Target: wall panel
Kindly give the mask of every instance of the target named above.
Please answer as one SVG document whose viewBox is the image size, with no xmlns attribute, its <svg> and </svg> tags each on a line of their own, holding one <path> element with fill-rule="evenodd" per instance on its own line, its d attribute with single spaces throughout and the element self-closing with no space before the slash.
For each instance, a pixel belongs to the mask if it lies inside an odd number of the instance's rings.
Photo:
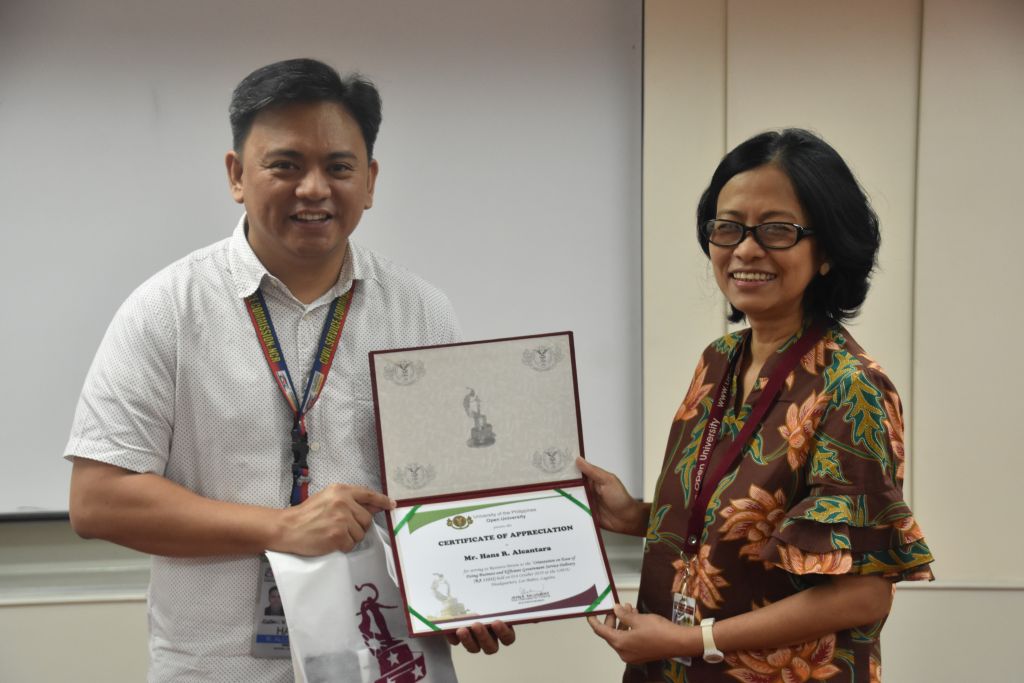
<svg viewBox="0 0 1024 683">
<path fill-rule="evenodd" d="M 689 385 L 698 355 L 707 343 L 724 332 L 721 299 L 695 235 L 696 204 L 724 150 L 724 4 L 692 0 L 649 0 L 645 5 L 644 176 L 643 294 L 644 310 L 644 498 L 650 500 L 663 457 L 670 422 Z"/>
<path fill-rule="evenodd" d="M 921 110 L 914 374 L 917 397 L 914 418 L 916 512 L 922 520 L 940 563 L 936 570 L 943 579 L 1006 582 L 1024 586 L 1024 551 L 1010 525 L 1019 516 L 1020 482 L 1024 472 L 1021 456 L 1019 385 L 1024 375 L 1024 357 L 1016 346 L 1024 334 L 1019 310 L 1021 259 L 1024 252 L 1024 231 L 1019 224 L 1024 152 L 1024 2 L 988 0 L 966 6 L 953 0 L 930 0 L 925 8 Z"/>
<path fill-rule="evenodd" d="M 915 163 L 920 7 L 918 2 L 876 0 L 854 3 L 784 0 L 767 3 L 754 0 L 733 0 L 728 3 L 727 140 L 730 148 L 762 130 L 792 126 L 813 129 L 838 150 L 865 188 L 881 220 L 882 238 L 878 269 L 861 316 L 850 325 L 851 333 L 886 369 L 912 412 L 910 365 Z"/>
<path fill-rule="evenodd" d="M 228 194 L 223 159 L 230 143 L 227 109 L 231 91 L 248 71 L 279 58 L 315 56 L 346 70 L 362 70 L 381 87 L 384 120 L 375 150 L 381 167 L 373 207 L 362 219 L 354 238 L 435 284 L 451 297 L 468 340 L 569 329 L 575 332 L 581 406 L 588 456 L 620 472 L 633 488 L 640 489 L 641 383 L 640 159 L 642 6 L 621 0 L 415 1 L 308 0 L 295 7 L 271 0 L 251 0 L 235 11 L 201 0 L 160 3 L 3 0 L 0 7 L 0 146 L 12 163 L 0 165 L 1 287 L 13 292 L 4 311 L 15 333 L 0 335 L 0 356 L 12 359 L 4 378 L 11 389 L 0 396 L 0 514 L 66 509 L 70 466 L 60 459 L 86 371 L 112 314 L 132 290 L 157 270 L 199 247 L 228 236 L 242 212 Z M 33 462 L 33 476 L 24 476 L 26 457 Z"/>
<path fill-rule="evenodd" d="M 1024 233 L 1014 222 L 1016 200 L 1024 183 L 1024 125 L 1024 4 L 1014 0 L 830 3 L 801 0 L 729 0 L 722 68 L 708 63 L 707 55 L 686 65 L 723 78 L 725 132 L 724 149 L 763 129 L 797 124 L 818 131 L 842 153 L 864 185 L 882 221 L 883 241 L 879 272 L 854 334 L 889 371 L 907 403 L 913 473 L 913 506 L 936 556 L 936 583 L 901 585 L 883 639 L 887 681 L 1014 680 L 1012 615 L 1018 613 L 1024 590 L 1024 554 L 1012 530 L 1022 466 L 1015 388 L 1024 373 L 1024 358 L 1012 345 L 1024 332 L 1017 310 L 1019 255 L 1024 249 Z M 645 102 L 674 106 L 655 92 L 668 78 L 652 60 L 666 43 L 680 42 L 701 15 L 666 11 L 661 2 L 647 3 Z M 688 143 L 672 137 L 718 135 L 718 123 L 710 122 L 706 131 L 667 129 L 645 131 L 645 155 Z M 655 178 L 645 177 L 645 211 L 662 200 Z M 663 264 L 645 256 L 645 282 L 656 282 Z M 645 318 L 667 313 L 645 290 Z M 971 614 L 974 629 L 950 628 L 957 615 Z M 667 379 L 646 371 L 645 398 L 659 391 L 650 384 Z M 702 91 L 676 92 L 675 102 L 699 100 Z M 661 341 L 645 329 L 645 353 Z M 670 311 L 685 318 L 703 311 L 698 307 Z M 656 227 L 645 219 L 645 244 Z M 650 405 L 645 405 L 646 434 L 650 434 Z"/>
</svg>

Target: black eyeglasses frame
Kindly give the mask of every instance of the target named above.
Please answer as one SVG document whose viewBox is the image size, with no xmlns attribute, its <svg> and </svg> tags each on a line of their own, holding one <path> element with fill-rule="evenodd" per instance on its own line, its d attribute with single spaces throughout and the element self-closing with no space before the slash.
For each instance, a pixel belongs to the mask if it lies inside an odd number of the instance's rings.
<svg viewBox="0 0 1024 683">
<path fill-rule="evenodd" d="M 750 233 L 761 247 L 770 250 L 783 250 L 792 248 L 804 238 L 815 234 L 814 230 L 794 223 L 779 221 L 772 221 L 752 226 L 748 226 L 742 222 L 726 219 L 709 219 L 700 226 L 701 236 L 711 244 L 724 248 L 735 247 L 742 243 Z M 769 225 L 785 225 L 796 229 L 796 238 L 793 243 L 786 246 L 774 246 L 766 245 L 761 239 L 759 229 Z M 739 240 L 730 244 L 722 244 L 712 241 L 711 236 L 714 226 L 719 223 L 727 223 L 740 227 L 741 231 Z"/>
</svg>

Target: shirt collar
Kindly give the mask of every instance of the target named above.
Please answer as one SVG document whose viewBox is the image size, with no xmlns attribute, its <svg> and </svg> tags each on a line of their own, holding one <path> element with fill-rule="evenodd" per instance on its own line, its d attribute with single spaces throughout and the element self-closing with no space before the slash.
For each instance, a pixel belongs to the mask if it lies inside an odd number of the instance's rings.
<svg viewBox="0 0 1024 683">
<path fill-rule="evenodd" d="M 235 293 L 240 298 L 244 298 L 254 293 L 268 279 L 277 280 L 266 268 L 252 250 L 245 233 L 246 215 L 242 215 L 229 240 L 229 266 L 235 286 Z M 328 293 L 333 298 L 349 291 L 354 280 L 375 279 L 371 262 L 367 258 L 363 250 L 349 240 L 348 249 L 337 281 Z"/>
<path fill-rule="evenodd" d="M 234 281 L 236 295 L 240 298 L 244 298 L 254 293 L 259 287 L 264 277 L 270 275 L 253 251 L 247 240 L 245 233 L 245 225 L 246 217 L 243 213 L 230 237 L 228 258 L 231 275 Z"/>
</svg>

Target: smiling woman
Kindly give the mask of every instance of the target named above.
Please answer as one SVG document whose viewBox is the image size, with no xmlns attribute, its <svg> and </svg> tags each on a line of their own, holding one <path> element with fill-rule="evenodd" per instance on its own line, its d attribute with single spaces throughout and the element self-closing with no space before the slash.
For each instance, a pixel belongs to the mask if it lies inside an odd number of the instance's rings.
<svg viewBox="0 0 1024 683">
<path fill-rule="evenodd" d="M 809 314 L 844 320 L 854 317 L 867 294 L 869 278 L 874 268 L 880 241 L 878 220 L 862 190 L 843 159 L 825 142 L 807 131 L 790 129 L 779 133 L 765 133 L 754 137 L 738 146 L 723 159 L 697 205 L 698 239 L 705 254 L 711 255 L 711 237 L 701 228 L 714 218 L 732 218 L 730 202 L 743 199 L 743 193 L 767 203 L 770 197 L 777 201 L 776 210 L 789 213 L 790 219 L 767 214 L 764 219 L 789 221 L 814 231 L 814 248 L 818 256 L 827 256 L 823 263 L 826 272 L 808 282 L 802 304 Z M 733 305 L 730 320 L 737 323 L 745 317 L 743 310 Z M 756 175 L 762 186 L 751 191 L 751 175 Z M 792 220 L 794 210 L 803 220 Z"/>
<path fill-rule="evenodd" d="M 623 680 L 750 681 L 875 681 L 880 679 L 880 632 L 890 609 L 893 581 L 930 578 L 932 556 L 902 494 L 904 463 L 902 404 L 890 380 L 841 325 L 863 304 L 879 243 L 878 221 L 847 165 L 827 143 L 805 130 L 790 129 L 752 137 L 724 157 L 699 203 L 697 236 L 737 322 L 746 317 L 750 328 L 718 339 L 706 349 L 670 431 L 662 473 L 651 506 L 631 500 L 615 476 L 585 462 L 579 466 L 594 484 L 600 520 L 609 529 L 647 538 L 637 609 L 621 605 L 603 622 L 591 617 L 591 625 L 630 665 Z"/>
<path fill-rule="evenodd" d="M 789 177 L 777 165 L 768 164 L 736 174 L 722 188 L 718 201 L 718 217 L 729 221 L 707 221 L 701 233 L 709 243 L 709 253 L 718 286 L 736 310 L 744 313 L 753 326 L 775 325 L 795 331 L 803 317 L 803 295 L 812 279 L 827 266 L 814 239 L 800 240 L 802 226 L 807 220 Z M 753 234 L 754 239 L 745 239 L 748 231 Z M 751 230 L 744 223 L 757 224 Z M 729 238 L 728 232 L 741 233 Z"/>
</svg>

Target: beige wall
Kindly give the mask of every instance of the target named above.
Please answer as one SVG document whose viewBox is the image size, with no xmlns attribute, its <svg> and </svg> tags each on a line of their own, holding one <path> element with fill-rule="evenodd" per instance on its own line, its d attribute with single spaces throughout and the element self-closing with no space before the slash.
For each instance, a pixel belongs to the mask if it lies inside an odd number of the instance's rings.
<svg viewBox="0 0 1024 683">
<path fill-rule="evenodd" d="M 791 126 L 813 129 L 840 150 L 865 187 L 881 219 L 883 243 L 877 272 L 863 314 L 849 326 L 854 335 L 888 369 L 907 404 L 912 402 L 911 360 L 914 225 L 921 6 L 919 2 L 822 3 L 811 0 L 736 1 L 717 3 L 671 0 L 649 0 L 646 5 L 645 64 L 644 295 L 644 335 L 645 495 L 649 498 L 663 453 L 669 421 L 687 386 L 698 353 L 724 329 L 721 300 L 694 236 L 696 202 L 725 151 L 762 130 Z"/>
<path fill-rule="evenodd" d="M 145 602 L 136 600 L 107 603 L 81 603 L 0 607 L 0 681 L 7 683 L 61 683 L 68 681 L 125 683 L 145 680 L 147 665 L 147 646 Z M 538 683 L 619 680 L 622 666 L 614 652 L 601 643 L 582 619 L 548 622 L 520 628 L 514 647 L 491 657 L 456 651 L 454 659 L 461 682 L 516 683 L 530 679 Z M 635 601 L 635 593 L 623 592 L 619 598 Z"/>
<path fill-rule="evenodd" d="M 645 4 L 643 203 L 643 251 L 644 499 L 651 500 L 669 423 L 690 381 L 695 360 L 708 341 L 724 333 L 722 300 L 710 276 L 703 253 L 696 246 L 695 220 L 696 200 L 706 181 L 705 175 L 721 156 L 725 141 L 725 115 L 724 4 L 716 2 L 662 2 Z"/>
<path fill-rule="evenodd" d="M 61 683 L 68 681 L 127 683 L 145 680 L 148 661 L 145 592 L 149 561 L 137 553 L 99 541 L 84 541 L 74 536 L 66 522 L 34 522 L 0 525 L 0 666 L 0 683 Z M 538 681 L 617 681 L 622 667 L 615 653 L 595 637 L 583 619 L 570 619 L 520 627 L 515 647 L 494 657 L 476 656 L 457 650 L 454 661 L 462 682 L 514 683 L 531 679 Z M 635 602 L 635 561 L 640 552 L 637 540 L 608 534 L 606 544 L 622 601 Z"/>
<path fill-rule="evenodd" d="M 887 681 L 1009 680 L 1013 629 L 1007 628 L 1024 602 L 1024 552 L 1010 527 L 1018 505 L 1016 489 L 1024 471 L 1015 430 L 1016 386 L 1024 375 L 1024 360 L 1012 345 L 1024 332 L 1016 307 L 1024 232 L 1015 222 L 1015 207 L 1024 183 L 1024 125 L 1024 3 L 1014 0 L 821 2 L 817 0 L 731 0 L 717 4 L 696 0 L 647 0 L 645 41 L 644 332 L 645 485 L 648 496 L 659 469 L 671 413 L 689 385 L 689 368 L 681 378 L 679 351 L 684 346 L 688 365 L 715 333 L 704 297 L 713 284 L 692 237 L 696 201 L 722 153 L 754 133 L 771 128 L 800 125 L 820 132 L 851 164 L 881 217 L 883 242 L 878 273 L 862 314 L 850 330 L 893 377 L 906 403 L 911 458 L 907 492 L 936 558 L 936 583 L 901 587 L 883 638 Z M 971 621 L 971 628 L 950 628 L 958 615 Z M 665 150 L 689 150 L 667 159 Z M 697 345 L 694 330 L 706 335 Z"/>
<path fill-rule="evenodd" d="M 145 680 L 148 662 L 148 656 L 145 603 L 141 598 L 135 600 L 12 605 L 0 607 L 0 679 L 7 683 L 55 683 L 67 681 L 110 681 L 116 683 L 140 682 Z"/>
<path fill-rule="evenodd" d="M 1018 629 L 1001 627 L 1000 618 L 1024 611 L 1024 592 L 1011 590 L 907 589 L 898 592 L 892 615 L 883 633 L 886 683 L 960 683 L 964 681 L 1018 681 L 1020 672 L 1011 654 L 1018 645 Z M 43 605 L 0 606 L 0 679 L 6 683 L 62 683 L 66 681 L 108 681 L 112 683 L 137 683 L 144 680 L 147 663 L 145 605 L 139 598 L 131 601 L 70 603 Z M 613 652 L 594 637 L 583 620 L 573 619 L 519 628 L 517 644 L 496 656 L 486 657 L 457 653 L 454 660 L 462 683 L 519 683 L 527 680 L 536 683 L 613 683 L 619 681 L 622 667 Z M 978 641 L 971 643 L 969 629 L 950 627 L 951 623 L 970 619 Z M 625 601 L 635 599 L 635 592 L 625 591 L 620 595 Z"/>
<path fill-rule="evenodd" d="M 148 662 L 145 588 L 148 577 L 148 559 L 142 554 L 101 541 L 86 541 L 76 537 L 66 521 L 0 523 L 0 683 L 62 683 L 69 681 L 124 683 L 144 681 Z M 618 681 L 622 666 L 614 652 L 595 637 L 583 619 L 570 619 L 519 627 L 516 646 L 496 657 L 475 656 L 456 650 L 455 663 L 461 682 L 512 683 L 531 679 L 541 683 L 552 681 Z M 605 542 L 621 601 L 635 602 L 636 566 L 640 553 L 639 539 L 606 533 Z"/>
<path fill-rule="evenodd" d="M 1024 181 L 1024 3 L 1014 0 L 963 3 L 947 0 L 926 3 L 921 87 L 920 154 L 917 211 L 913 369 L 916 399 L 912 416 L 916 463 L 914 486 L 915 504 L 938 557 L 943 578 L 1020 585 L 1024 582 L 1024 550 L 1010 524 L 1019 516 L 1019 484 L 1024 467 L 1018 429 L 1020 422 L 1017 386 L 1024 377 L 1024 358 L 1016 347 L 1024 332 L 1019 308 L 1024 237 L 1019 210 Z"/>
</svg>

